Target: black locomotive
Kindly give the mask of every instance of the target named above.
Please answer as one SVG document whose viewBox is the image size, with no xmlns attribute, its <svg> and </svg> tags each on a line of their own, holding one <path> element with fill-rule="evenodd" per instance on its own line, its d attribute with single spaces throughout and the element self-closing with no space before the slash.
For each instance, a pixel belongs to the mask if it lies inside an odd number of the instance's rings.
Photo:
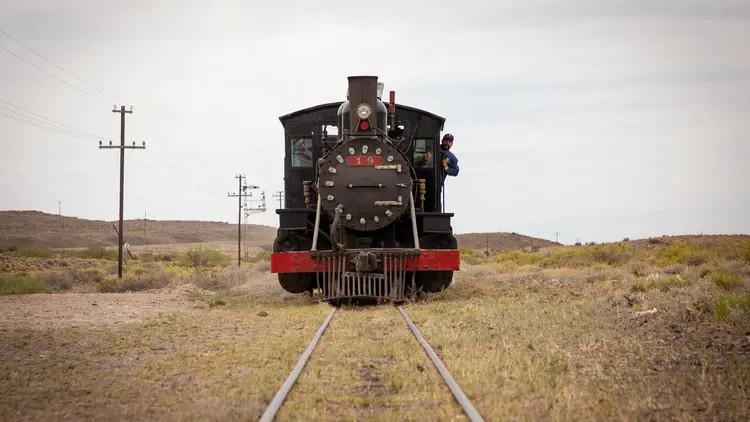
<svg viewBox="0 0 750 422">
<path fill-rule="evenodd" d="M 320 290 L 325 300 L 359 297 L 403 301 L 409 291 L 439 291 L 449 286 L 454 271 L 459 269 L 459 256 L 450 221 L 453 214 L 443 212 L 440 197 L 442 170 L 440 165 L 439 142 L 444 119 L 429 112 L 395 103 L 395 93 L 391 90 L 389 104 L 381 102 L 382 86 L 374 76 L 348 77 L 347 101 L 322 104 L 279 117 L 285 130 L 285 207 L 277 210 L 280 224 L 271 259 L 271 271 L 278 274 L 281 286 L 289 292 L 298 293 Z"/>
</svg>

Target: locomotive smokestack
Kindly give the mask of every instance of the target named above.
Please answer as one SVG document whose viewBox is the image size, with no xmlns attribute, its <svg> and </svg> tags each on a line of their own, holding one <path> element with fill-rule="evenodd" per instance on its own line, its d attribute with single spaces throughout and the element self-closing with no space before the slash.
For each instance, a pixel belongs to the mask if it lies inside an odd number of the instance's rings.
<svg viewBox="0 0 750 422">
<path fill-rule="evenodd" d="M 355 111 L 359 104 L 365 104 L 369 105 L 371 110 L 375 110 L 377 99 L 377 76 L 350 76 L 348 79 L 348 92 L 351 109 Z M 358 125 L 360 120 L 356 112 L 350 113 L 350 127 L 355 129 Z"/>
</svg>

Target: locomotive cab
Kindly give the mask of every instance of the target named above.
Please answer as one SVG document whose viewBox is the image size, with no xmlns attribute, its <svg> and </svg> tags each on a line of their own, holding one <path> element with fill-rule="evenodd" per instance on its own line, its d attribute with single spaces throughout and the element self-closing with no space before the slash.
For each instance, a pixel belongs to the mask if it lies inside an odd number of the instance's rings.
<svg viewBox="0 0 750 422">
<path fill-rule="evenodd" d="M 440 191 L 439 141 L 444 119 L 426 111 L 395 103 L 392 93 L 389 103 L 382 103 L 376 76 L 349 77 L 347 101 L 322 104 L 279 117 L 285 131 L 285 208 L 276 211 L 279 216 L 279 228 L 271 260 L 271 271 L 277 273 L 283 289 L 295 293 L 320 289 L 324 300 L 363 297 L 403 301 L 410 290 L 437 291 L 450 285 L 452 272 L 459 269 L 459 256 L 449 220 L 454 214 L 441 212 Z"/>
</svg>

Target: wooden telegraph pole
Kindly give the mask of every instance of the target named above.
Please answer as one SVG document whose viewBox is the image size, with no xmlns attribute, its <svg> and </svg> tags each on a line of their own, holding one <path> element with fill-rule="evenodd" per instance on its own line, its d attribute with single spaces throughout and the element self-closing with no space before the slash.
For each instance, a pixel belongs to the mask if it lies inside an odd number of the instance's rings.
<svg viewBox="0 0 750 422">
<path fill-rule="evenodd" d="M 243 180 L 247 178 L 243 175 L 239 174 L 234 177 L 238 180 L 238 193 L 228 193 L 227 196 L 230 197 L 238 197 L 238 245 L 237 260 L 238 268 L 241 264 L 241 241 L 242 221 L 243 199 L 244 199 L 251 195 L 248 191 L 248 189 L 258 189 L 260 186 L 249 185 L 243 184 Z"/>
<path fill-rule="evenodd" d="M 125 146 L 125 113 L 130 114 L 133 112 L 132 107 L 126 110 L 124 104 L 118 108 L 115 106 L 112 112 L 121 113 L 121 122 L 120 145 L 112 145 L 111 140 L 108 145 L 104 145 L 99 140 L 99 149 L 120 149 L 120 170 L 119 193 L 119 219 L 118 242 L 118 278 L 122 279 L 123 255 L 123 214 L 124 192 L 124 158 L 126 149 L 145 149 L 145 141 L 138 147 L 134 142 L 129 146 Z"/>
</svg>

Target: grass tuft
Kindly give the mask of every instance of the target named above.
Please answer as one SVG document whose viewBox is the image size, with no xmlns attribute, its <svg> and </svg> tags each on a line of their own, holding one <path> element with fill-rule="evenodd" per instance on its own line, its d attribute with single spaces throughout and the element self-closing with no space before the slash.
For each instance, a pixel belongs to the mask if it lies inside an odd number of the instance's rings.
<svg viewBox="0 0 750 422">
<path fill-rule="evenodd" d="M 631 291 L 636 292 L 645 292 L 652 288 L 653 284 L 652 280 L 647 278 L 643 278 L 639 277 L 634 280 L 631 287 Z"/>
<path fill-rule="evenodd" d="M 688 285 L 688 281 L 679 275 L 672 275 L 674 276 L 667 277 L 659 280 L 656 285 L 660 290 L 664 292 L 668 291 L 673 288 L 680 288 L 684 287 Z"/>
<path fill-rule="evenodd" d="M 75 251 L 74 255 L 81 258 L 90 259 L 95 259 L 116 260 L 118 256 L 118 251 L 114 249 L 108 249 L 100 244 L 92 243 L 85 249 L 79 251 Z"/>
<path fill-rule="evenodd" d="M 746 293 L 738 294 L 723 293 L 716 298 L 714 302 L 714 312 L 717 319 L 721 321 L 726 321 L 733 312 L 750 313 L 750 294 Z"/>
<path fill-rule="evenodd" d="M 195 268 L 204 267 L 222 267 L 231 263 L 232 259 L 223 253 L 217 250 L 208 248 L 199 247 L 197 248 L 192 248 L 183 254 L 178 260 L 181 265 L 188 266 Z"/>
<path fill-rule="evenodd" d="M 709 274 L 709 280 L 716 285 L 724 289 L 730 290 L 731 289 L 736 288 L 742 285 L 740 278 L 733 274 L 729 273 L 725 271 L 716 271 Z"/>
<path fill-rule="evenodd" d="M 483 254 L 477 250 L 469 249 L 460 249 L 460 256 L 461 262 L 466 263 L 472 265 L 476 265 L 481 264 L 486 262 L 486 258 L 484 254 Z"/>
<path fill-rule="evenodd" d="M 658 249 L 655 256 L 657 264 L 664 267 L 679 264 L 694 266 L 699 266 L 713 261 L 718 256 L 715 252 L 700 245 L 684 243 L 677 243 Z"/>
<path fill-rule="evenodd" d="M 174 279 L 174 272 L 157 263 L 146 263 L 130 267 L 122 280 L 112 277 L 108 277 L 101 281 L 98 288 L 100 292 L 120 292 L 150 290 L 165 287 Z"/>
<path fill-rule="evenodd" d="M 25 246 L 20 246 L 8 248 L 11 255 L 19 257 L 42 258 L 49 258 L 53 257 L 54 253 L 51 249 L 43 247 L 29 245 Z"/>
<path fill-rule="evenodd" d="M 33 293 L 45 293 L 50 291 L 50 287 L 41 279 L 27 276 L 7 275 L 0 275 L 0 295 L 30 294 Z"/>
</svg>

